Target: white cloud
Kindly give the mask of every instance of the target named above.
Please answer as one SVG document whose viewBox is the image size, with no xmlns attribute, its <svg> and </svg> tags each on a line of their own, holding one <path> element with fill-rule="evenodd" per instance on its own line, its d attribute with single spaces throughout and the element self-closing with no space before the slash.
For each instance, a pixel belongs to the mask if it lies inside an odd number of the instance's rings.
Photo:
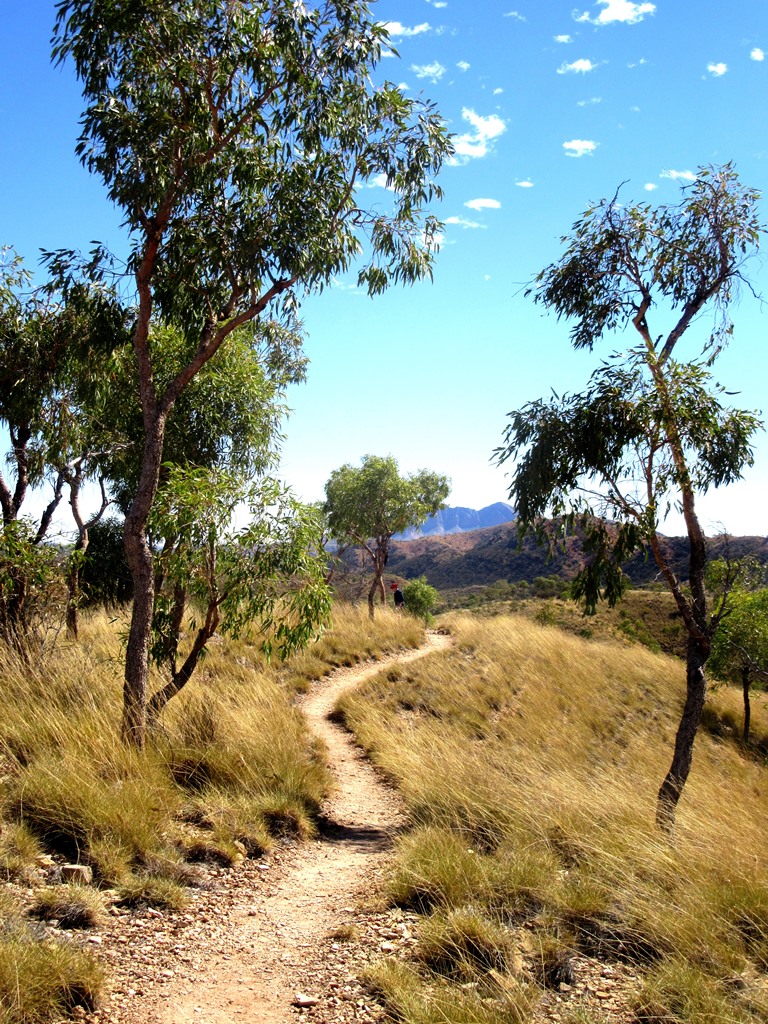
<svg viewBox="0 0 768 1024">
<path fill-rule="evenodd" d="M 504 91 L 503 88 L 495 88 L 492 94 L 495 96 L 503 94 Z"/>
<path fill-rule="evenodd" d="M 479 198 L 466 201 L 464 205 L 468 208 L 477 211 L 484 209 L 497 209 L 501 208 L 501 204 L 498 200 L 487 198 Z"/>
<path fill-rule="evenodd" d="M 484 229 L 488 226 L 457 216 L 451 216 L 446 219 L 444 223 L 447 225 L 456 225 L 466 229 Z"/>
<path fill-rule="evenodd" d="M 572 37 L 567 34 L 561 34 L 554 37 L 554 41 L 561 44 L 566 44 L 572 42 Z"/>
<path fill-rule="evenodd" d="M 522 180 L 524 181 L 519 181 L 515 183 L 517 187 L 528 189 L 534 187 L 534 183 L 529 180 Z"/>
<path fill-rule="evenodd" d="M 642 66 L 648 63 L 647 58 L 640 58 L 638 61 L 627 64 L 627 68 L 632 69 L 639 66 Z"/>
<path fill-rule="evenodd" d="M 473 127 L 473 132 L 457 136 L 454 140 L 455 154 L 451 162 L 455 164 L 466 163 L 469 159 L 485 157 L 491 149 L 493 141 L 506 131 L 506 123 L 496 114 L 485 116 L 478 115 L 473 109 L 463 108 L 461 117 Z"/>
<path fill-rule="evenodd" d="M 765 53 L 761 48 L 755 47 L 750 53 L 750 58 L 755 61 L 762 62 L 765 58 Z"/>
<path fill-rule="evenodd" d="M 437 9 L 441 9 L 447 7 L 448 3 L 444 0 L 426 0 L 426 2 L 432 4 L 430 5 Z"/>
<path fill-rule="evenodd" d="M 469 70 L 471 66 L 468 62 L 464 61 L 459 61 L 456 66 L 462 71 L 466 72 L 465 71 Z"/>
<path fill-rule="evenodd" d="M 629 0 L 597 0 L 603 7 L 597 17 L 590 17 L 588 10 L 579 15 L 574 10 L 573 17 L 578 22 L 586 22 L 596 25 L 603 25 L 615 22 L 630 24 L 635 24 L 643 20 L 646 15 L 654 13 L 656 8 L 654 3 L 646 2 L 636 3 Z"/>
<path fill-rule="evenodd" d="M 527 19 L 516 10 L 511 11 L 507 12 L 502 16 L 511 18 L 525 23 Z"/>
<path fill-rule="evenodd" d="M 592 155 L 597 147 L 599 143 L 589 140 L 574 139 L 563 143 L 563 147 L 566 156 L 573 157 L 581 157 L 585 155 Z"/>
<path fill-rule="evenodd" d="M 422 23 L 413 27 L 407 27 L 398 21 L 390 21 L 384 23 L 384 27 L 390 36 L 405 37 L 415 36 L 430 31 L 432 26 L 427 22 Z"/>
<path fill-rule="evenodd" d="M 722 77 L 728 70 L 727 64 L 720 62 L 718 63 L 711 63 L 707 65 L 707 71 L 716 77 Z"/>
<path fill-rule="evenodd" d="M 656 191 L 658 187 L 659 186 L 654 183 L 647 183 L 644 185 L 644 189 L 649 192 Z"/>
<path fill-rule="evenodd" d="M 570 63 L 563 63 L 557 70 L 557 74 L 578 73 L 586 73 L 596 69 L 598 65 L 587 59 L 582 58 Z"/>
<path fill-rule="evenodd" d="M 436 61 L 431 64 L 425 65 L 419 65 L 413 64 L 410 68 L 416 75 L 419 79 L 428 78 L 433 84 L 438 82 L 446 72 L 446 68 Z"/>
<path fill-rule="evenodd" d="M 375 187 L 388 189 L 387 182 L 387 175 L 384 173 L 380 173 L 368 179 L 365 184 L 365 187 L 371 188 Z M 390 187 L 391 192 L 395 190 Z"/>
<path fill-rule="evenodd" d="M 577 101 L 577 106 L 583 107 L 600 104 L 602 101 L 602 97 L 591 97 L 590 99 Z"/>
<path fill-rule="evenodd" d="M 660 174 L 660 178 L 675 180 L 696 181 L 696 175 L 689 170 L 684 171 L 674 170 L 663 170 Z"/>
</svg>

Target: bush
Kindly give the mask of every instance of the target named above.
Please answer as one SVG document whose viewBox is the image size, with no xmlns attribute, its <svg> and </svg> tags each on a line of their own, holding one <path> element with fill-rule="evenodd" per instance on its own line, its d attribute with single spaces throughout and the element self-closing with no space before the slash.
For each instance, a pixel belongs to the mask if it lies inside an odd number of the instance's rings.
<svg viewBox="0 0 768 1024">
<path fill-rule="evenodd" d="M 432 612 L 439 599 L 438 591 L 427 583 L 426 577 L 422 576 L 405 584 L 403 588 L 403 593 L 406 611 L 418 618 L 423 619 L 426 624 L 432 620 Z"/>
</svg>

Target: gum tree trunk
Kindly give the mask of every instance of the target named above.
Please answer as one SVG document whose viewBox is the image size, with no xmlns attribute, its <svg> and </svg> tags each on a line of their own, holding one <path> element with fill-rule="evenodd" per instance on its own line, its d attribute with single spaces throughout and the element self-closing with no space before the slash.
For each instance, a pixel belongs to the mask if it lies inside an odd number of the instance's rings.
<svg viewBox="0 0 768 1024">
<path fill-rule="evenodd" d="M 691 769 L 695 737 L 700 723 L 706 696 L 706 679 L 704 669 L 710 653 L 710 630 L 708 624 L 706 591 L 704 583 L 707 560 L 706 541 L 694 507 L 694 497 L 686 467 L 684 476 L 683 507 L 689 542 L 689 576 L 690 598 L 686 600 L 680 592 L 677 582 L 673 591 L 684 618 L 688 634 L 686 662 L 686 699 L 676 735 L 672 762 L 658 793 L 656 823 L 663 831 L 670 833 L 674 830 L 676 808 Z M 679 463 L 684 466 L 681 454 Z"/>
<path fill-rule="evenodd" d="M 676 808 L 691 769 L 695 737 L 700 723 L 706 696 L 706 681 L 704 671 L 708 650 L 693 638 L 688 639 L 686 670 L 686 699 L 676 736 L 672 763 L 658 793 L 656 823 L 665 832 L 671 832 L 674 828 Z"/>
<path fill-rule="evenodd" d="M 122 731 L 124 742 L 142 749 L 146 741 L 149 656 L 155 589 L 153 560 L 146 534 L 147 523 L 158 485 L 163 448 L 165 417 L 158 414 L 149 425 L 151 429 L 146 430 L 141 474 L 136 494 L 125 519 L 124 530 L 124 548 L 133 583 L 133 599 L 130 629 L 126 651 Z"/>
</svg>

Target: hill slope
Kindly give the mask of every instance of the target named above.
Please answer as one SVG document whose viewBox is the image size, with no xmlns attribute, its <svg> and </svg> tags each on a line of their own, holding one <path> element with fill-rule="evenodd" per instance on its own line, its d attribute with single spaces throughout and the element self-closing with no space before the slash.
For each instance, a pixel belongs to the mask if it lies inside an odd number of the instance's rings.
<svg viewBox="0 0 768 1024">
<path fill-rule="evenodd" d="M 571 580 L 585 562 L 580 542 L 577 536 L 568 538 L 563 548 L 553 553 L 551 557 L 545 547 L 539 547 L 532 537 L 526 537 L 521 548 L 518 543 L 517 527 L 513 522 L 464 533 L 428 536 L 406 541 L 393 541 L 387 568 L 389 572 L 408 578 L 425 576 L 430 584 L 442 590 L 472 586 L 486 586 L 499 580 L 515 582 L 556 574 Z M 735 558 L 753 554 L 764 564 L 768 564 L 768 539 L 764 537 L 718 537 L 710 539 L 709 548 L 712 557 L 728 554 Z M 676 573 L 683 579 L 687 579 L 687 541 L 681 537 L 670 537 L 662 539 Z M 626 571 L 635 584 L 652 582 L 657 576 L 657 568 L 652 560 L 637 556 L 627 565 Z"/>
</svg>

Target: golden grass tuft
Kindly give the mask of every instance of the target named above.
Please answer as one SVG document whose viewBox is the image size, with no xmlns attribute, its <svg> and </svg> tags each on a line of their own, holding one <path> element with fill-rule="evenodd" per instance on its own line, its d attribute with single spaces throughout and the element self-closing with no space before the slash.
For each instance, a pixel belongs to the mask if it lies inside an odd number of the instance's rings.
<svg viewBox="0 0 768 1024">
<path fill-rule="evenodd" d="M 659 981 L 644 1005 L 661 1006 L 676 1022 L 764 1019 L 749 1007 L 759 1003 L 761 987 L 748 981 L 737 997 L 723 978 L 762 976 L 766 970 L 768 851 L 762 833 L 768 810 L 767 769 L 732 737 L 702 733 L 697 739 L 693 770 L 678 811 L 678 827 L 672 844 L 653 825 L 656 792 L 669 764 L 685 684 L 681 663 L 637 646 L 589 641 L 513 616 L 480 619 L 454 614 L 444 619 L 456 639 L 455 647 L 400 671 L 382 674 L 342 699 L 341 714 L 384 771 L 402 787 L 416 829 L 401 840 L 391 882 L 391 900 L 445 916 L 471 905 L 509 929 L 524 926 L 556 949 L 569 943 L 589 955 L 633 962 Z M 699 1006 L 684 993 L 696 986 L 663 966 L 683 962 L 706 981 Z M 734 701 L 734 692 L 719 690 L 712 695 L 713 710 Z M 756 729 L 766 729 L 766 709 L 756 709 Z M 721 1017 L 705 1017 L 717 1005 Z"/>
</svg>

